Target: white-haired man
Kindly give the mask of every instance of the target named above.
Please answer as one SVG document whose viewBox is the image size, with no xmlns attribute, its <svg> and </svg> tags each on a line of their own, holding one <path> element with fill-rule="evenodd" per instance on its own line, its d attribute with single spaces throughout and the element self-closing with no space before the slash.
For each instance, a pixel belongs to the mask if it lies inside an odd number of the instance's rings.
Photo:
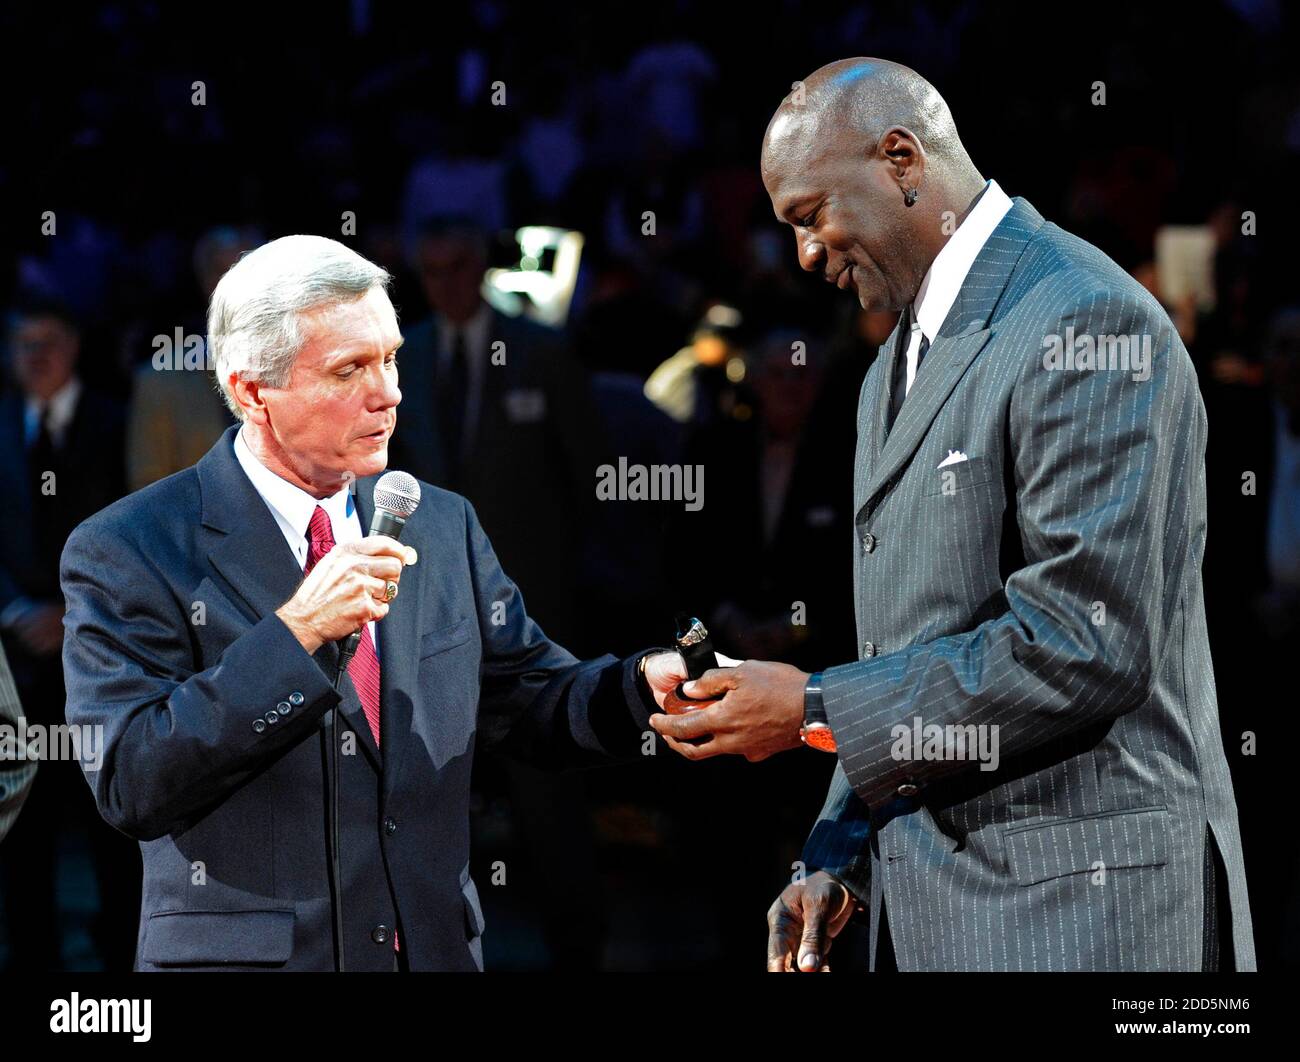
<svg viewBox="0 0 1300 1062">
<path fill-rule="evenodd" d="M 475 738 L 540 766 L 575 766 L 639 755 L 650 712 L 684 675 L 675 652 L 579 662 L 538 629 L 463 497 L 427 485 L 401 539 L 362 536 L 371 516 L 373 477 L 384 470 L 400 399 L 396 353 L 402 341 L 383 270 L 333 240 L 291 235 L 251 251 L 226 273 L 213 292 L 207 327 L 224 399 L 239 420 L 197 464 L 111 505 L 78 527 L 64 549 L 61 574 L 67 605 L 65 650 L 69 722 L 104 726 L 102 768 L 86 774 L 104 819 L 141 841 L 145 873 L 136 969 L 453 970 L 482 968 L 482 909 L 469 870 L 468 798 Z M 327 784 L 338 770 L 339 851 L 329 851 Z M 360 629 L 361 642 L 337 690 L 338 641 Z M 329 749 L 322 720 L 335 707 L 341 715 L 336 749 Z M 337 854 L 342 896 L 332 895 L 330 866 Z"/>
</svg>

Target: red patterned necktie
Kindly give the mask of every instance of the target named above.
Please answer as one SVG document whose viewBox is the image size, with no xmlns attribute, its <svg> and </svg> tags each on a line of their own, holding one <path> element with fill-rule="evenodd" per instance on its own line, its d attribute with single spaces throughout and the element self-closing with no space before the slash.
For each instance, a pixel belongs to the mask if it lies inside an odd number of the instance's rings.
<svg viewBox="0 0 1300 1062">
<path fill-rule="evenodd" d="M 367 623 L 363 629 L 356 653 L 349 664 L 347 673 L 357 692 L 377 747 L 380 745 L 380 665 Z M 304 575 L 308 574 L 319 560 L 334 547 L 335 542 L 329 517 L 322 507 L 317 506 L 312 515 L 308 530 L 309 547 Z M 394 936 L 394 949 L 400 950 L 396 932 Z"/>
<path fill-rule="evenodd" d="M 380 666 L 368 624 L 362 628 L 360 642 L 355 655 L 348 666 L 348 674 L 357 692 L 377 747 L 380 745 Z M 335 544 L 329 517 L 322 507 L 317 506 L 312 515 L 308 529 L 309 547 L 304 574 L 308 574 L 316 564 Z"/>
</svg>

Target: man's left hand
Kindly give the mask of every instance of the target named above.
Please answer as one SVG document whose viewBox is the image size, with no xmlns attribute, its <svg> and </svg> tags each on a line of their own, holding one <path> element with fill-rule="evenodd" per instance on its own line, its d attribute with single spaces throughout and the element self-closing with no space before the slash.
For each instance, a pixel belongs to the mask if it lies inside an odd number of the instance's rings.
<svg viewBox="0 0 1300 1062">
<path fill-rule="evenodd" d="M 674 750 L 690 760 L 698 760 L 726 753 L 743 755 L 753 763 L 781 751 L 799 746 L 804 716 L 804 690 L 810 675 L 789 665 L 764 661 L 747 661 L 737 666 L 709 670 L 699 679 L 685 685 L 684 692 L 695 699 L 722 698 L 708 706 L 678 715 L 651 715 L 650 724 Z M 711 738 L 697 745 L 684 742 L 704 737 Z"/>
<path fill-rule="evenodd" d="M 688 676 L 683 659 L 677 651 L 652 654 L 644 661 L 644 678 L 658 706 L 663 709 L 666 697 Z"/>
</svg>

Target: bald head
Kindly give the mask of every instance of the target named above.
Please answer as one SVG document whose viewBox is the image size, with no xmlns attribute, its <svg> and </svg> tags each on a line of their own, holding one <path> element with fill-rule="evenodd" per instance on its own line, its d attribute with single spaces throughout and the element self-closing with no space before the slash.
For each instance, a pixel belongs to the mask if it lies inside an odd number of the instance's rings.
<svg viewBox="0 0 1300 1062">
<path fill-rule="evenodd" d="M 837 61 L 821 68 L 787 94 L 769 124 L 764 147 L 775 137 L 811 135 L 814 139 L 849 137 L 867 146 L 877 145 L 889 129 L 899 125 L 915 133 L 932 159 L 964 160 L 969 164 L 947 104 L 931 84 L 910 68 L 882 59 L 858 58 Z"/>
<path fill-rule="evenodd" d="M 778 217 L 796 228 L 801 265 L 858 292 L 862 305 L 870 309 L 899 309 L 913 298 L 924 274 L 953 227 L 941 224 L 945 210 L 962 217 L 985 183 L 963 148 L 948 106 L 931 84 L 910 68 L 882 59 L 858 58 L 828 64 L 794 87 L 771 119 L 763 141 L 761 164 L 763 178 Z"/>
</svg>

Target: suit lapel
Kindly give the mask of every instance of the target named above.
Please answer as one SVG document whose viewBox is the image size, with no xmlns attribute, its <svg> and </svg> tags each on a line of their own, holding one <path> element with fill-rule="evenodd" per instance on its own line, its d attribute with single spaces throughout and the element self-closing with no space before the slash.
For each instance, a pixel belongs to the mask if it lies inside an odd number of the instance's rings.
<svg viewBox="0 0 1300 1062">
<path fill-rule="evenodd" d="M 212 532 L 208 555 L 212 564 L 246 608 L 247 615 L 255 623 L 273 612 L 292 596 L 303 579 L 302 571 L 277 522 L 237 462 L 232 445 L 239 426 L 231 426 L 197 465 L 201 492 L 201 523 Z M 381 768 L 381 759 L 355 690 L 345 678 L 340 708 L 377 772 Z M 312 657 L 332 681 L 339 657 L 337 643 L 323 644 Z"/>
<path fill-rule="evenodd" d="M 875 402 L 871 433 L 872 444 L 870 469 L 877 467 L 888 433 L 888 416 L 894 376 L 898 360 L 903 354 L 901 347 L 904 340 L 903 326 L 908 314 L 904 312 L 899 314 L 895 329 L 885 344 L 886 355 L 882 364 L 883 378 L 875 389 Z"/>
<path fill-rule="evenodd" d="M 963 335 L 950 338 L 936 337 L 925 359 L 923 371 L 918 373 L 910 392 L 901 406 L 896 420 L 884 442 L 867 485 L 866 500 L 872 498 L 917 449 L 938 412 L 968 367 L 984 347 L 992 334 L 989 329 L 974 328 Z M 882 401 L 883 411 L 887 417 L 889 391 L 886 387 Z"/>
<path fill-rule="evenodd" d="M 989 322 L 1032 235 L 1045 223 L 1041 215 L 1022 198 L 1015 198 L 1011 207 L 979 252 L 941 329 L 934 340 L 891 429 L 886 430 L 894 370 L 904 336 L 897 334 L 878 389 L 874 436 L 876 443 L 869 479 L 858 503 L 858 512 L 869 505 L 919 448 L 936 416 L 965 373 L 995 333 Z"/>
</svg>

